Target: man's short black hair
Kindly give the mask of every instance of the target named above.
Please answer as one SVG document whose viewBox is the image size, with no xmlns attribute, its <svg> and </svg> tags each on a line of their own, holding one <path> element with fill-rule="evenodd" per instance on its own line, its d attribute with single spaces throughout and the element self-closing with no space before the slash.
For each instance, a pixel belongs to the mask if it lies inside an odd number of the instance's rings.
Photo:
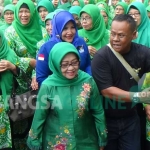
<svg viewBox="0 0 150 150">
<path fill-rule="evenodd" d="M 114 21 L 123 22 L 123 21 L 127 22 L 130 26 L 131 31 L 134 32 L 136 29 L 136 23 L 132 16 L 131 16 L 127 14 L 119 14 L 121 15 L 116 15 L 112 21 L 113 22 Z"/>
</svg>

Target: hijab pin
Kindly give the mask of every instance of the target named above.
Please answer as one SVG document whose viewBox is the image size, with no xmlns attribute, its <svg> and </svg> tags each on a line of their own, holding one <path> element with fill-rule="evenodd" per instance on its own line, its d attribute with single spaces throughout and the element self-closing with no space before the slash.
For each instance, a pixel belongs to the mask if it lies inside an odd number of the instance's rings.
<svg viewBox="0 0 150 150">
<path fill-rule="evenodd" d="M 58 35 L 55 36 L 58 38 L 60 38 L 60 36 Z"/>
<path fill-rule="evenodd" d="M 88 42 L 89 41 L 88 38 L 84 37 L 85 42 Z"/>
</svg>

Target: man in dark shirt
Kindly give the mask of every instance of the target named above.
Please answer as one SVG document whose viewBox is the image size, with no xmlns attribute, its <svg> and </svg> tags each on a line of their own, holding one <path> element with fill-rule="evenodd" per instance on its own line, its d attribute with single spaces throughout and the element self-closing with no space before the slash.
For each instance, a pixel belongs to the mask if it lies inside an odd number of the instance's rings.
<svg viewBox="0 0 150 150">
<path fill-rule="evenodd" d="M 104 106 L 107 124 L 108 134 L 108 143 L 105 150 L 140 150 L 140 122 L 139 118 L 137 114 L 137 107 L 136 103 L 138 102 L 142 103 L 143 102 L 149 103 L 148 93 L 148 89 L 144 91 L 146 93 L 138 92 L 137 94 L 138 88 L 138 84 L 121 63 L 108 46 L 105 46 L 98 51 L 95 55 L 92 61 L 92 73 L 94 78 L 101 93 L 104 97 Z M 132 17 L 128 15 L 116 15 L 112 22 L 110 37 L 110 44 L 113 49 L 117 52 L 121 54 L 131 67 L 136 71 L 137 75 L 141 78 L 143 74 L 150 71 L 150 49 L 146 47 L 132 42 L 133 39 L 135 39 L 137 34 L 136 29 L 136 24 Z"/>
</svg>

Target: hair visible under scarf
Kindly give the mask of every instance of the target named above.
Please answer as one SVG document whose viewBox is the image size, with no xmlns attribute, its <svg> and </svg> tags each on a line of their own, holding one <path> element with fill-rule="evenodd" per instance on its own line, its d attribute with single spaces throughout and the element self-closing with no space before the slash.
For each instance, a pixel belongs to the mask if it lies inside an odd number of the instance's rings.
<svg viewBox="0 0 150 150">
<path fill-rule="evenodd" d="M 29 9 L 28 5 L 24 3 L 20 6 L 20 9 L 23 8 Z"/>
</svg>

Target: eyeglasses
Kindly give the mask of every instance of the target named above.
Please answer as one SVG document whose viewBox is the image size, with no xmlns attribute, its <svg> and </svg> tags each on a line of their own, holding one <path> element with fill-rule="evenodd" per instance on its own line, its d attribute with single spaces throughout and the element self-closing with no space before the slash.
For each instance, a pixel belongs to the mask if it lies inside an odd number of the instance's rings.
<svg viewBox="0 0 150 150">
<path fill-rule="evenodd" d="M 5 12 L 7 13 L 4 13 L 5 16 L 10 16 L 8 15 L 13 16 L 14 15 L 13 11 L 12 13 Z"/>
<path fill-rule="evenodd" d="M 26 10 L 28 11 L 24 10 L 26 11 L 21 10 L 20 9 L 19 14 L 24 14 L 29 15 L 30 13 L 30 11 Z"/>
<path fill-rule="evenodd" d="M 111 33 L 113 32 L 110 33 L 113 38 L 115 38 L 117 35 L 119 39 L 122 39 L 126 36 L 128 35 L 122 34 Z"/>
<path fill-rule="evenodd" d="M 115 8 L 115 10 L 120 11 L 124 10 L 121 8 Z"/>
<path fill-rule="evenodd" d="M 131 13 L 127 14 L 131 16 L 133 17 L 133 16 L 137 17 L 141 14 L 137 12 L 138 13 L 130 14 Z"/>
<path fill-rule="evenodd" d="M 80 20 L 82 23 L 85 19 L 85 21 L 90 21 L 91 19 L 91 17 L 81 17 Z"/>
<path fill-rule="evenodd" d="M 63 63 L 59 66 L 64 69 L 68 69 L 70 67 L 68 66 L 73 66 L 74 67 L 79 66 L 79 61 L 74 61 L 70 63 Z"/>
</svg>

